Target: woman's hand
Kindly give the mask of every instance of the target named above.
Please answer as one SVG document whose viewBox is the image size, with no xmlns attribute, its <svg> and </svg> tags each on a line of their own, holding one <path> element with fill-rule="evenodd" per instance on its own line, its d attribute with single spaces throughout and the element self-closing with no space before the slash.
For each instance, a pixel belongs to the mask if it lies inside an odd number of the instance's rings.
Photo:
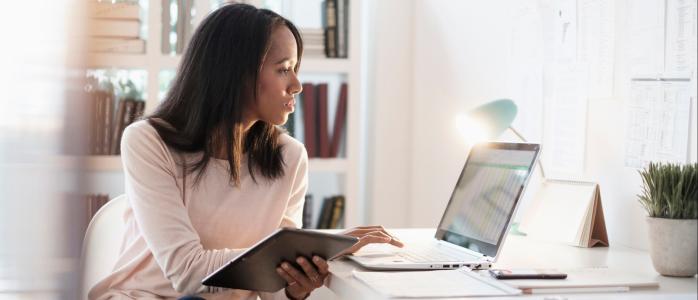
<svg viewBox="0 0 698 300">
<path fill-rule="evenodd" d="M 351 247 L 343 252 L 342 255 L 354 253 L 366 245 L 373 243 L 387 243 L 399 247 L 403 247 L 404 245 L 401 241 L 389 233 L 381 226 L 367 226 L 363 227 L 358 227 L 349 229 L 341 233 L 342 234 L 359 238 L 359 241 Z"/>
<path fill-rule="evenodd" d="M 325 260 L 318 256 L 313 256 L 312 263 L 304 257 L 300 256 L 296 258 L 296 263 L 301 266 L 301 271 L 288 262 L 283 262 L 276 270 L 279 275 L 287 281 L 286 294 L 293 299 L 305 299 L 313 290 L 322 286 L 326 277 L 329 275 L 329 266 Z"/>
</svg>

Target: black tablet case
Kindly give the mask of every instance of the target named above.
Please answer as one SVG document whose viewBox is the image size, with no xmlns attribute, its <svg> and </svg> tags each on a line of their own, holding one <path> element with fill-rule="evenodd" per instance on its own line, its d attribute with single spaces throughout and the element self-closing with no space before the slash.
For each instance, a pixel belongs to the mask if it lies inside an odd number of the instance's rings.
<svg viewBox="0 0 698 300">
<path fill-rule="evenodd" d="M 318 255 L 326 259 L 333 257 L 356 243 L 358 239 L 353 237 L 292 228 L 281 228 L 257 244 L 209 275 L 202 281 L 203 285 L 230 288 L 269 292 L 275 292 L 285 287 L 287 283 L 275 270 L 284 261 L 291 263 L 302 271 L 295 261 L 298 256 L 303 256 L 309 259 L 314 255 Z"/>
</svg>

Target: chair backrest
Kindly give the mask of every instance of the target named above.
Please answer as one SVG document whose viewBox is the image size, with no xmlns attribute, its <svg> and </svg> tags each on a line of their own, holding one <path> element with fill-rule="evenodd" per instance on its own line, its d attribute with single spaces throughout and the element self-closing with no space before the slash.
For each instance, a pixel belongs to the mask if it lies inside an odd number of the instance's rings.
<svg viewBox="0 0 698 300">
<path fill-rule="evenodd" d="M 109 201 L 94 215 L 87 228 L 82 248 L 81 265 L 82 270 L 81 279 L 81 299 L 87 299 L 88 292 L 92 286 L 111 272 L 118 258 L 122 240 L 125 229 L 125 225 L 122 218 L 124 213 L 127 208 L 127 198 L 125 194 L 117 197 Z"/>
</svg>

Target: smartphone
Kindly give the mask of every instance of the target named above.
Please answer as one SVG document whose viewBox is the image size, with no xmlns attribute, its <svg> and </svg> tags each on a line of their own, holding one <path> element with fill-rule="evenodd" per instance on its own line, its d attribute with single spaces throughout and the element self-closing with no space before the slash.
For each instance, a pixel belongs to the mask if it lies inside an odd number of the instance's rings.
<svg viewBox="0 0 698 300">
<path fill-rule="evenodd" d="M 562 273 L 555 270 L 547 269 L 490 269 L 489 271 L 492 276 L 498 279 L 563 279 L 567 278 L 567 274 Z"/>
</svg>

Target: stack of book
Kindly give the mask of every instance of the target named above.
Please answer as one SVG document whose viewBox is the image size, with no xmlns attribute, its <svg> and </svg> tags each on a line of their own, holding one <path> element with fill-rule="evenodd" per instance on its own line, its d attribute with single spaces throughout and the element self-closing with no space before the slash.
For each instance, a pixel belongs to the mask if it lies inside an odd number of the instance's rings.
<svg viewBox="0 0 698 300">
<path fill-rule="evenodd" d="M 325 39 L 325 53 L 327 58 L 346 58 L 348 54 L 348 18 L 349 9 L 348 4 L 349 0 L 325 0 L 322 5 L 322 17 Z"/>
<path fill-rule="evenodd" d="M 113 94 L 105 91 L 96 91 L 90 94 L 89 109 L 90 116 L 89 121 L 88 145 L 89 149 L 88 154 L 95 155 L 116 155 L 120 154 L 120 142 L 123 131 L 130 124 L 142 116 L 145 108 L 145 102 L 141 100 L 127 99 L 122 99 L 115 105 L 115 98 Z M 114 112 L 116 106 L 116 113 Z"/>
<path fill-rule="evenodd" d="M 337 229 L 343 227 L 345 200 L 344 195 L 337 195 L 324 198 L 321 209 L 315 224 L 313 224 L 314 214 L 313 196 L 309 194 L 305 196 L 305 201 L 303 209 L 303 221 L 302 228 L 307 229 Z"/>
<path fill-rule="evenodd" d="M 103 1 L 99 2 L 89 1 L 89 11 L 91 19 L 89 30 L 88 48 L 90 52 L 131 53 L 145 53 L 145 41 L 139 37 L 140 27 L 140 8 L 138 4 L 134 2 L 123 2 L 113 3 L 110 1 Z"/>
<path fill-rule="evenodd" d="M 340 88 L 339 99 L 336 108 L 332 133 L 330 136 L 328 114 L 329 114 L 328 101 L 328 83 L 322 83 L 316 84 L 308 83 L 303 83 L 303 92 L 300 97 L 300 106 L 303 122 L 303 136 L 305 147 L 310 158 L 335 158 L 340 156 L 341 143 L 345 134 L 347 107 L 347 84 L 343 83 Z M 292 136 L 296 136 L 295 120 L 290 119 L 287 123 L 287 129 Z"/>
<path fill-rule="evenodd" d="M 303 42 L 303 57 L 325 57 L 325 36 L 324 29 L 315 29 L 304 28 L 300 29 Z"/>
</svg>

